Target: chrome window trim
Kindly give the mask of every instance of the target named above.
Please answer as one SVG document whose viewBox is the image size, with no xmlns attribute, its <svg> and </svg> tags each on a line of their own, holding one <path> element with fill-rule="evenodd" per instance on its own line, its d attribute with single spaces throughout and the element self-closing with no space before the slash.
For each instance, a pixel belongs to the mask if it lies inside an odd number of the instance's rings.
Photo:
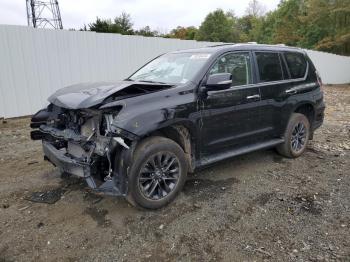
<svg viewBox="0 0 350 262">
<path fill-rule="evenodd" d="M 208 93 L 221 93 L 227 91 L 242 90 L 242 89 L 258 87 L 265 86 L 290 83 L 305 81 L 307 76 L 307 72 L 304 77 L 304 78 L 293 79 L 289 79 L 277 81 L 269 82 L 264 82 L 253 84 L 236 86 L 232 86 L 229 88 L 224 90 L 220 90 L 214 91 L 216 90 L 208 91 Z M 308 68 L 307 66 L 307 70 L 308 72 Z"/>
<path fill-rule="evenodd" d="M 307 67 L 303 78 L 287 79 L 275 81 L 263 82 L 254 83 L 246 85 L 232 86 L 230 88 L 223 90 L 216 90 L 218 91 L 213 90 L 208 92 L 209 94 L 226 92 L 228 91 L 239 90 L 257 87 L 267 86 L 281 84 L 291 83 L 305 81 L 308 75 L 309 71 L 309 63 L 306 58 Z M 253 51 L 253 53 L 256 52 L 260 52 L 258 51 Z M 275 51 L 271 51 L 269 52 L 273 52 Z M 290 69 L 288 68 L 287 68 L 288 70 Z M 264 51 L 259 51 L 262 52 Z M 232 52 L 227 52 L 230 53 Z"/>
<path fill-rule="evenodd" d="M 263 84 L 272 85 L 282 83 L 294 82 L 299 81 L 305 81 L 307 77 L 309 70 L 309 63 L 306 58 L 305 60 L 307 65 L 304 77 L 300 78 L 294 78 L 281 80 L 275 81 L 260 82 L 260 77 L 258 68 L 257 67 L 258 80 L 259 82 L 256 84 Z M 266 51 L 267 54 L 268 53 L 272 53 L 283 54 L 283 57 L 285 52 L 271 51 Z M 258 51 L 253 51 L 254 55 L 255 56 L 257 55 L 255 54 L 261 52 L 265 52 L 265 51 L 261 51 L 257 50 Z M 289 70 L 288 64 L 287 66 L 287 70 Z M 281 67 L 282 72 L 283 74 L 283 71 Z M 256 56 L 255 59 L 256 61 Z M 257 61 L 256 62 L 257 64 Z"/>
</svg>

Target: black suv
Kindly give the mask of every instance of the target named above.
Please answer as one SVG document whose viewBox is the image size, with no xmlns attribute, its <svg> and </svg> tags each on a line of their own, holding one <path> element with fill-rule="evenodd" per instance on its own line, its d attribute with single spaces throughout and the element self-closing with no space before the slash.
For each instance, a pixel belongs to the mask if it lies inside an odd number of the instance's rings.
<svg viewBox="0 0 350 262">
<path fill-rule="evenodd" d="M 45 158 L 59 168 L 62 172 L 82 177 L 94 191 L 125 196 L 132 204 L 151 209 L 160 208 L 174 199 L 184 185 L 187 173 L 221 160 L 260 149 L 275 147 L 280 154 L 292 158 L 300 156 L 304 151 L 314 132 L 323 122 L 325 108 L 320 80 L 313 64 L 303 50 L 289 47 L 248 44 L 236 44 L 173 52 L 162 55 L 154 59 L 123 81 L 112 83 L 104 82 L 73 85 L 59 90 L 49 98 L 50 105 L 33 116 L 31 126 L 34 130 L 30 133 L 33 140 L 42 140 Z"/>
</svg>

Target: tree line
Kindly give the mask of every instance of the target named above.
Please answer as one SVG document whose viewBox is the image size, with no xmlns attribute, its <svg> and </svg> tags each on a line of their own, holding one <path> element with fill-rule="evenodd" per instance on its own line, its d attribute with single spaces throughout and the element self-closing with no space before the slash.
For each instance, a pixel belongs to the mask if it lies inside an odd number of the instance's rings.
<svg viewBox="0 0 350 262">
<path fill-rule="evenodd" d="M 175 38 L 189 40 L 236 43 L 243 42 L 254 42 L 268 44 L 282 44 L 323 51 L 344 55 L 350 55 L 350 0 L 282 0 L 278 6 L 274 11 L 266 12 L 265 6 L 257 0 L 251 0 L 244 15 L 238 18 L 232 10 L 225 11 L 220 8 L 209 13 L 199 27 L 191 26 L 187 27 L 179 26 L 164 34 L 152 29 L 148 26 L 138 29 L 134 29 L 130 14 L 124 13 L 112 20 L 108 19 L 97 18 L 94 22 L 90 23 L 82 29 L 98 32 L 111 33 L 118 33 L 128 35 L 141 35 L 151 37 L 155 36 L 169 38 Z"/>
</svg>

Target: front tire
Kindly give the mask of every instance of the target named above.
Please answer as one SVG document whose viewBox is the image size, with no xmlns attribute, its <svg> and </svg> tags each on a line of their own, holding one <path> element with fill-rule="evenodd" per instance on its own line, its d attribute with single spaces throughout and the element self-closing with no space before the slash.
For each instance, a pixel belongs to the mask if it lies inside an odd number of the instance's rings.
<svg viewBox="0 0 350 262">
<path fill-rule="evenodd" d="M 186 180 L 187 174 L 187 163 L 184 152 L 180 146 L 172 140 L 162 137 L 148 137 L 137 147 L 134 154 L 132 166 L 131 166 L 128 179 L 128 201 L 134 205 L 149 209 L 157 209 L 166 205 L 174 199 L 181 190 Z"/>
<path fill-rule="evenodd" d="M 291 116 L 284 134 L 284 139 L 285 139 L 284 143 L 280 145 L 276 148 L 279 153 L 284 156 L 291 158 L 296 158 L 300 156 L 305 150 L 310 136 L 310 124 L 308 119 L 305 115 L 298 113 L 293 113 Z"/>
</svg>

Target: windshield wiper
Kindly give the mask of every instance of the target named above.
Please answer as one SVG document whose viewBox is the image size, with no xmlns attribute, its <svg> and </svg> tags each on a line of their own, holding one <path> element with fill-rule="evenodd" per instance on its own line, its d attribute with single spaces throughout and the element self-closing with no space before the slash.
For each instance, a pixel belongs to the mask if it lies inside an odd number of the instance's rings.
<svg viewBox="0 0 350 262">
<path fill-rule="evenodd" d="M 155 83 L 162 84 L 166 84 L 168 83 L 158 81 L 146 80 L 136 80 L 140 82 Z"/>
</svg>

